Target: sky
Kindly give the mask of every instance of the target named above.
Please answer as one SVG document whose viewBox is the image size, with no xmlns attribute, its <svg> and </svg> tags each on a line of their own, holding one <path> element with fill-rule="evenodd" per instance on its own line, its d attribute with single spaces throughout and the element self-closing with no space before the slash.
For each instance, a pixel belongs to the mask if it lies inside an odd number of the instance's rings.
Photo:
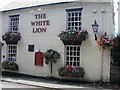
<svg viewBox="0 0 120 90">
<path fill-rule="evenodd" d="M 11 2 L 16 1 L 14 0 L 0 0 L 0 8 L 10 3 Z"/>
</svg>

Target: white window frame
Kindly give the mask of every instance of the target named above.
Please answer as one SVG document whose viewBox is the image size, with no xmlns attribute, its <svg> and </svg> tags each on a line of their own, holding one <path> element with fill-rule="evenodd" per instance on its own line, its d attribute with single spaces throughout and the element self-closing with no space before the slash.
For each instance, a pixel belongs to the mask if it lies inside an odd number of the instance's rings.
<svg viewBox="0 0 120 90">
<path fill-rule="evenodd" d="M 81 66 L 81 60 L 80 60 L 80 45 L 67 45 L 65 46 L 65 65 L 69 65 L 73 67 L 75 66 Z M 71 47 L 72 47 L 72 50 L 70 50 Z M 69 50 L 67 48 L 69 48 Z M 77 48 L 79 48 L 79 50 Z M 76 47 L 74 48 L 74 47 Z M 73 59 L 71 60 L 71 59 Z M 74 49 L 73 48 L 74 48 Z M 76 48 L 76 49 L 75 49 Z M 68 62 L 68 63 L 67 63 Z"/>
<path fill-rule="evenodd" d="M 9 16 L 9 31 L 12 32 L 18 32 L 19 30 L 19 15 L 11 15 L 13 16 Z"/>
<path fill-rule="evenodd" d="M 67 12 L 67 29 L 71 29 L 72 27 L 72 29 L 81 30 L 82 28 L 82 22 L 81 18 L 82 14 L 82 11 L 70 11 L 72 12 Z"/>
<path fill-rule="evenodd" d="M 17 53 L 17 45 L 15 44 L 9 44 L 8 46 L 7 44 L 8 56 L 8 60 L 12 61 L 16 61 Z"/>
</svg>

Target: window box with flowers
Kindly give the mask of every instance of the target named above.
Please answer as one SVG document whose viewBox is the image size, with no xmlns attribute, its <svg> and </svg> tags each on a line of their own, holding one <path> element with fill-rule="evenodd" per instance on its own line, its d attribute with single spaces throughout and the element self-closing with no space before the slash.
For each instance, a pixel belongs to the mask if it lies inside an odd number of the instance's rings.
<svg viewBox="0 0 120 90">
<path fill-rule="evenodd" d="M 84 78 L 84 73 L 85 75 L 84 68 L 83 67 L 79 67 L 79 66 L 72 67 L 68 65 L 65 65 L 65 66 L 58 69 L 58 73 L 60 77 L 61 76 L 64 77 L 62 76 L 69 77 L 80 78 Z"/>
<path fill-rule="evenodd" d="M 114 45 L 114 43 L 113 39 L 109 39 L 107 35 L 105 34 L 106 35 L 102 35 L 100 39 L 97 40 L 97 43 L 101 50 L 102 49 L 112 49 Z"/>
<path fill-rule="evenodd" d="M 2 63 L 2 70 L 7 71 L 18 71 L 19 69 L 19 67 L 16 62 L 8 60 L 4 61 Z"/>
<path fill-rule="evenodd" d="M 20 33 L 18 31 L 17 33 L 13 32 L 6 32 L 2 37 L 2 39 L 6 41 L 7 44 L 17 44 L 21 37 Z"/>
<path fill-rule="evenodd" d="M 81 45 L 82 41 L 85 41 L 88 35 L 88 32 L 85 30 L 79 30 L 72 29 L 64 31 L 63 31 L 59 34 L 60 40 L 62 40 L 65 46 L 66 45 Z"/>
</svg>

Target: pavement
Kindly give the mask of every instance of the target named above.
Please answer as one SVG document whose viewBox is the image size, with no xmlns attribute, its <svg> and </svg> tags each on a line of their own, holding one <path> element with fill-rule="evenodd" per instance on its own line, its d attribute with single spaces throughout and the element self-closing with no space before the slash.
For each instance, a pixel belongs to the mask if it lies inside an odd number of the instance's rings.
<svg viewBox="0 0 120 90">
<path fill-rule="evenodd" d="M 31 86 L 38 87 L 39 89 L 39 87 L 51 89 L 54 89 L 59 90 L 57 89 L 64 90 L 71 90 L 75 89 L 86 90 L 116 90 L 114 89 L 101 89 L 103 88 L 97 89 L 92 87 L 88 87 L 82 83 L 78 82 L 80 83 L 76 82 L 70 81 L 64 81 L 56 79 L 46 78 L 35 77 L 23 75 L 11 76 L 12 75 L 9 76 L 3 75 L 1 79 L 1 81 L 6 82 L 10 82 L 20 84 Z"/>
</svg>

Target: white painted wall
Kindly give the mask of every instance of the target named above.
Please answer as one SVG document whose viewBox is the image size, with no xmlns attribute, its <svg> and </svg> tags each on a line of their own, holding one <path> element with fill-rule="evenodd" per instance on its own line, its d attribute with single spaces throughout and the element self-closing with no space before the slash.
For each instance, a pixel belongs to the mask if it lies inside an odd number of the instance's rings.
<svg viewBox="0 0 120 90">
<path fill-rule="evenodd" d="M 2 12 L 0 12 L 0 37 L 2 36 Z M 2 39 L 0 38 L 0 43 Z"/>
<path fill-rule="evenodd" d="M 70 8 L 76 7 L 83 8 L 82 17 L 82 27 L 87 30 L 89 34 L 89 38 L 81 44 L 81 64 L 85 69 L 85 80 L 90 81 L 96 81 L 101 79 L 102 63 L 102 51 L 98 48 L 96 43 L 94 39 L 94 35 L 91 26 L 94 22 L 95 19 L 99 25 L 99 36 L 105 32 L 107 32 L 109 36 L 111 36 L 113 28 L 112 10 L 111 9 L 110 3 L 73 3 L 71 4 L 63 4 L 59 5 L 47 6 L 41 7 L 42 10 L 38 12 L 39 11 L 35 11 L 39 8 L 34 8 L 24 9 L 6 12 L 3 13 L 3 26 L 2 31 L 3 29 L 3 35 L 8 29 L 8 23 L 9 19 L 8 17 L 9 15 L 13 15 L 20 14 L 20 21 L 19 30 L 21 34 L 22 37 L 18 44 L 17 62 L 20 68 L 19 73 L 30 74 L 30 75 L 41 76 L 51 76 L 50 71 L 50 66 L 44 63 L 44 66 L 34 66 L 35 52 L 28 52 L 28 48 L 27 50 L 29 44 L 34 44 L 35 46 L 35 51 L 39 50 L 39 49 L 43 52 L 44 52 L 48 49 L 54 49 L 61 53 L 61 59 L 55 64 L 53 64 L 53 72 L 52 76 L 58 77 L 58 74 L 57 69 L 60 67 L 64 66 L 64 46 L 62 42 L 59 38 L 58 35 L 60 32 L 66 29 L 66 13 L 65 9 Z M 32 33 L 32 30 L 31 21 L 34 21 L 34 14 L 38 14 L 39 13 L 46 13 L 47 17 L 46 20 L 50 20 L 50 25 L 45 27 L 47 27 L 47 32 L 45 33 Z M 104 80 L 108 80 L 109 79 L 110 71 L 110 61 L 109 54 L 106 50 L 103 55 L 104 65 L 103 63 L 104 71 L 103 69 Z M 3 50 L 4 48 L 3 54 L 6 54 L 6 45 L 4 45 Z M 96 8 L 97 12 L 98 13 L 93 13 L 92 10 Z M 101 13 L 101 10 L 105 10 L 105 13 Z M 30 11 L 34 11 L 33 15 L 32 13 L 31 15 Z"/>
</svg>

